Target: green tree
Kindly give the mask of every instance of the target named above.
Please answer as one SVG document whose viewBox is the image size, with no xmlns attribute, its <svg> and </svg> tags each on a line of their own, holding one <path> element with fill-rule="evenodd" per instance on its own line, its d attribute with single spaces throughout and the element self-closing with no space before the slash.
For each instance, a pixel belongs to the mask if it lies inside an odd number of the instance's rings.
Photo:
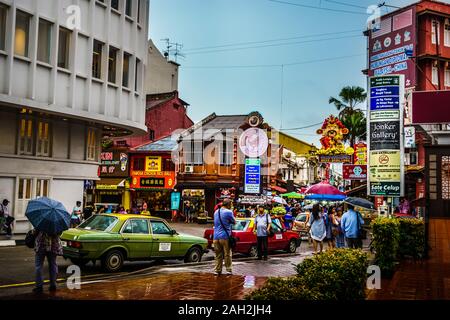
<svg viewBox="0 0 450 320">
<path fill-rule="evenodd" d="M 348 128 L 349 132 L 345 137 L 345 142 L 349 142 L 351 147 L 353 147 L 357 139 L 365 139 L 366 135 L 366 118 L 364 112 L 360 109 L 356 107 L 367 99 L 367 94 L 364 89 L 358 86 L 345 86 L 338 95 L 340 99 L 333 97 L 329 97 L 329 103 L 334 104 L 339 113 L 338 117 L 344 125 Z"/>
</svg>

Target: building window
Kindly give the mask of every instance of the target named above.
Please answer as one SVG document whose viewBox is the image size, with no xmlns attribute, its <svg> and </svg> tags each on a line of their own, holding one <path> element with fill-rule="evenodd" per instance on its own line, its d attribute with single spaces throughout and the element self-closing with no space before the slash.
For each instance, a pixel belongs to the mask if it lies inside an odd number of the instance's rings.
<svg viewBox="0 0 450 320">
<path fill-rule="evenodd" d="M 149 129 L 149 139 L 152 141 L 156 140 L 155 139 L 155 131 L 151 129 Z"/>
<path fill-rule="evenodd" d="M 441 166 L 442 170 L 441 184 L 442 188 L 442 199 L 445 200 L 449 200 L 450 198 L 450 170 L 447 168 L 450 168 L 450 156 L 442 156 L 442 162 Z"/>
<path fill-rule="evenodd" d="M 87 160 L 93 161 L 97 161 L 97 139 L 96 130 L 92 128 L 88 128 L 87 135 Z"/>
<path fill-rule="evenodd" d="M 447 18 L 445 23 L 444 30 L 444 45 L 448 47 L 450 47 L 450 20 L 448 19 Z"/>
<path fill-rule="evenodd" d="M 69 69 L 69 61 L 70 43 L 71 33 L 68 29 L 60 28 L 59 33 L 58 57 L 58 67 L 66 69 Z"/>
<path fill-rule="evenodd" d="M 21 118 L 20 121 L 19 144 L 19 154 L 22 155 L 32 155 L 33 153 L 33 139 L 34 135 L 33 120 L 29 118 Z"/>
<path fill-rule="evenodd" d="M 201 141 L 196 141 L 192 140 L 190 141 L 184 141 L 183 144 L 183 154 L 184 158 L 183 159 L 185 164 L 192 165 L 199 165 L 203 164 L 203 142 Z"/>
<path fill-rule="evenodd" d="M 141 73 L 140 75 L 141 68 L 141 64 L 140 60 L 136 58 L 135 73 L 135 92 L 138 92 L 138 88 L 140 88 L 140 79 Z"/>
<path fill-rule="evenodd" d="M 432 20 L 432 33 L 431 31 L 432 39 L 432 44 L 436 44 L 436 30 L 437 28 L 437 32 L 438 44 L 440 44 L 440 25 L 439 21 L 435 20 Z"/>
<path fill-rule="evenodd" d="M 50 181 L 47 179 L 37 179 L 36 182 L 36 198 L 43 197 L 48 197 L 49 193 L 49 187 Z"/>
<path fill-rule="evenodd" d="M 111 7 L 116 10 L 119 10 L 119 0 L 111 0 Z"/>
<path fill-rule="evenodd" d="M 37 125 L 38 133 L 37 131 L 36 153 L 37 156 L 43 156 L 47 157 L 50 156 L 50 123 L 42 121 L 39 121 Z"/>
<path fill-rule="evenodd" d="M 102 57 L 103 45 L 100 41 L 94 40 L 93 49 L 93 54 L 92 73 L 92 77 L 99 79 L 101 79 L 101 69 Z"/>
<path fill-rule="evenodd" d="M 125 8 L 125 12 L 127 16 L 131 17 L 132 15 L 132 2 L 135 0 L 124 0 L 126 1 Z"/>
<path fill-rule="evenodd" d="M 140 23 L 141 19 L 140 15 L 141 13 L 141 0 L 137 0 L 137 23 Z"/>
<path fill-rule="evenodd" d="M 221 141 L 221 151 L 220 155 L 221 159 L 220 164 L 223 165 L 230 165 L 232 164 L 233 154 L 233 149 L 234 141 L 226 141 L 226 138 L 224 134 L 223 139 L 223 141 Z"/>
<path fill-rule="evenodd" d="M 445 85 L 446 87 L 450 87 L 450 69 L 446 69 L 445 72 Z"/>
<path fill-rule="evenodd" d="M 17 11 L 16 16 L 15 39 L 15 51 L 14 49 L 15 54 L 21 56 L 28 57 L 29 36 L 30 15 L 20 11 Z"/>
<path fill-rule="evenodd" d="M 117 57 L 118 49 L 111 47 L 109 49 L 108 69 L 108 81 L 111 83 L 116 83 L 116 73 Z"/>
<path fill-rule="evenodd" d="M 439 83 L 438 68 L 435 66 L 433 66 L 432 69 L 432 82 L 434 85 L 438 85 Z"/>
<path fill-rule="evenodd" d="M 129 87 L 129 68 L 130 58 L 130 54 L 126 53 L 124 53 L 123 62 L 123 71 L 122 86 L 125 87 Z"/>
<path fill-rule="evenodd" d="M 7 11 L 7 7 L 0 5 L 0 50 L 5 50 L 6 32 L 6 23 Z"/>
<path fill-rule="evenodd" d="M 30 200 L 32 197 L 32 182 L 33 180 L 29 178 L 20 178 L 19 181 L 18 196 L 18 200 Z"/>
<path fill-rule="evenodd" d="M 134 158 L 133 163 L 133 170 L 138 171 L 144 171 L 145 169 L 145 158 Z"/>
<path fill-rule="evenodd" d="M 37 59 L 42 62 L 49 63 L 50 63 L 51 34 L 52 24 L 46 20 L 40 19 L 39 20 L 38 40 L 38 44 Z"/>
</svg>

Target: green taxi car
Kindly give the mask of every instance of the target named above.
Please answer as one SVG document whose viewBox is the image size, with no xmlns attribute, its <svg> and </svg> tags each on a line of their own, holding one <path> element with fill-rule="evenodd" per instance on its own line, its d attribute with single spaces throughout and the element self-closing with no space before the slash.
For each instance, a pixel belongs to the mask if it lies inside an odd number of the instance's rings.
<svg viewBox="0 0 450 320">
<path fill-rule="evenodd" d="M 98 214 L 91 217 L 76 228 L 65 231 L 61 236 L 64 258 L 69 259 L 75 264 L 81 266 L 90 261 L 100 260 L 103 268 L 109 272 L 119 271 L 123 265 L 124 261 L 151 260 L 156 259 L 179 259 L 188 262 L 200 262 L 203 254 L 207 252 L 207 240 L 203 238 L 189 235 L 180 234 L 173 230 L 164 219 L 150 216 L 115 214 Z"/>
</svg>

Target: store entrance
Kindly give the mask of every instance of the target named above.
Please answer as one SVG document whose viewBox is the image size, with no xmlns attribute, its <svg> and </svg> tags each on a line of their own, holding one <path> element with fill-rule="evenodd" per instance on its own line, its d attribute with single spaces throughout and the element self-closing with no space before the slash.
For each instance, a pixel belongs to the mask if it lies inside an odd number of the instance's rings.
<svg viewBox="0 0 450 320">
<path fill-rule="evenodd" d="M 182 208 L 181 208 L 184 215 L 184 209 L 186 205 L 186 202 L 189 201 L 194 217 L 195 218 L 204 213 L 205 211 L 205 190 L 203 189 L 186 189 L 182 191 Z"/>
<path fill-rule="evenodd" d="M 429 201 L 429 213 L 430 217 L 443 217 L 450 218 L 450 147 L 427 147 L 426 169 L 427 177 L 426 181 L 427 187 L 427 197 Z"/>
</svg>

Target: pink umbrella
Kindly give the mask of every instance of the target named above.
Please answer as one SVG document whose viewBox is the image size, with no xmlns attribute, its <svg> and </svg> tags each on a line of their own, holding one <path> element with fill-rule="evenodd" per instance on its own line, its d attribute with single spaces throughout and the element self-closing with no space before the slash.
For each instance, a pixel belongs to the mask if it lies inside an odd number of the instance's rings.
<svg viewBox="0 0 450 320">
<path fill-rule="evenodd" d="M 306 190 L 305 194 L 312 194 L 331 195 L 341 195 L 345 196 L 346 194 L 342 192 L 335 187 L 327 183 L 319 183 L 310 187 Z"/>
</svg>

